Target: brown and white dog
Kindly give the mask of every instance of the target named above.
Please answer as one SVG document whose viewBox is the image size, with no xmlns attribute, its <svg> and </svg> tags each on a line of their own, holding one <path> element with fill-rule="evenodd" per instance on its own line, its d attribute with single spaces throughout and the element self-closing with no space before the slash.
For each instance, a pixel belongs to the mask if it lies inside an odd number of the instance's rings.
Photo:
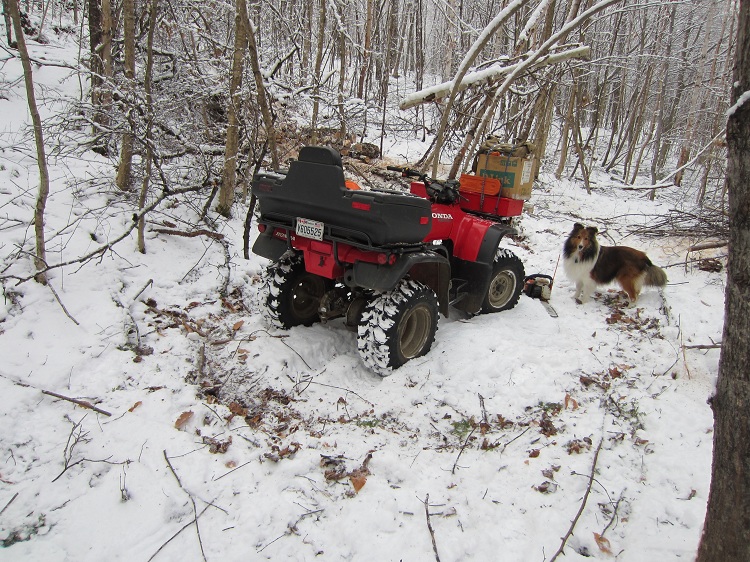
<svg viewBox="0 0 750 562">
<path fill-rule="evenodd" d="M 643 285 L 663 287 L 667 284 L 667 278 L 665 271 L 652 263 L 644 252 L 627 246 L 600 246 L 596 237 L 598 231 L 596 227 L 588 227 L 576 222 L 564 245 L 564 269 L 567 276 L 576 283 L 575 299 L 580 304 L 587 302 L 596 286 L 607 284 L 616 280 L 627 294 L 631 305 L 636 301 Z"/>
</svg>

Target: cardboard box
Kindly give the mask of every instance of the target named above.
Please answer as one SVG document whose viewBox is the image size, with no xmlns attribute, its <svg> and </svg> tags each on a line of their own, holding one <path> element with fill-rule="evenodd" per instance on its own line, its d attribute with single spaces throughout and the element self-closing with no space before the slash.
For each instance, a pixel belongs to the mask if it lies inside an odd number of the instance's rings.
<svg viewBox="0 0 750 562">
<path fill-rule="evenodd" d="M 530 154 L 524 157 L 506 155 L 496 151 L 486 153 L 480 153 L 477 158 L 477 175 L 500 180 L 502 186 L 501 193 L 502 197 L 513 199 L 527 200 L 530 198 L 533 184 L 534 156 Z"/>
</svg>

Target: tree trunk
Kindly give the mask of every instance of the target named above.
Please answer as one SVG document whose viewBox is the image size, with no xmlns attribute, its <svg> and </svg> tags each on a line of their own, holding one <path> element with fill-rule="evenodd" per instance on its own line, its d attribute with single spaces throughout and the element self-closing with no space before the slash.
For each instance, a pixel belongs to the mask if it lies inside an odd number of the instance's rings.
<svg viewBox="0 0 750 562">
<path fill-rule="evenodd" d="M 364 31 L 364 42 L 362 51 L 360 71 L 357 92 L 357 97 L 361 99 L 365 98 L 365 88 L 366 80 L 369 70 L 371 55 L 371 46 L 374 8 L 373 6 L 374 0 L 366 0 L 366 17 Z"/>
<path fill-rule="evenodd" d="M 8 5 L 10 0 L 2 0 L 3 14 L 5 25 L 6 31 L 6 35 L 7 43 L 10 48 L 16 48 L 13 38 L 12 34 L 13 22 L 11 21 L 11 17 L 9 5 Z"/>
<path fill-rule="evenodd" d="M 127 93 L 127 101 L 133 101 L 135 88 L 135 0 L 123 0 L 124 68 L 125 83 L 124 88 Z M 116 178 L 116 186 L 123 191 L 130 189 L 131 174 L 134 138 L 135 120 L 133 115 L 134 109 L 127 106 L 126 112 L 129 129 L 123 134 L 120 158 Z"/>
<path fill-rule="evenodd" d="M 10 10 L 19 53 L 23 69 L 28 104 L 33 126 L 40 180 L 34 215 L 35 240 L 36 246 L 35 265 L 38 271 L 46 269 L 46 249 L 44 227 L 44 216 L 46 204 L 49 193 L 49 177 L 45 152 L 42 125 L 35 98 L 32 70 L 21 24 L 19 8 L 17 0 L 8 0 L 7 6 Z M 46 276 L 40 272 L 35 279 L 41 283 L 46 283 Z"/>
<path fill-rule="evenodd" d="M 326 15 L 326 0 L 320 0 L 318 35 L 318 41 L 317 45 L 314 69 L 312 79 L 315 85 L 313 89 L 313 103 L 311 123 L 311 143 L 316 145 L 318 141 L 317 124 L 319 109 L 320 87 L 321 71 L 324 47 L 325 39 Z"/>
<path fill-rule="evenodd" d="M 724 327 L 716 393 L 712 403 L 714 414 L 714 449 L 711 484 L 704 530 L 698 552 L 697 562 L 745 562 L 750 559 L 750 371 L 746 368 L 750 361 L 750 227 L 750 102 L 746 99 L 750 86 L 750 0 L 741 0 L 732 97 L 733 107 L 730 111 L 727 126 L 728 161 L 727 182 L 729 193 L 729 220 L 730 228 Z"/>
<path fill-rule="evenodd" d="M 248 46 L 251 66 L 257 90 L 257 100 L 260 107 L 271 155 L 273 169 L 278 169 L 279 166 L 278 153 L 272 115 L 268 102 L 267 95 L 260 67 L 258 51 L 255 36 L 255 31 L 247 13 L 245 13 L 245 24 L 248 41 Z"/>
<path fill-rule="evenodd" d="M 149 25 L 147 39 L 147 56 L 144 80 L 144 89 L 146 101 L 146 131 L 145 140 L 146 148 L 144 177 L 139 198 L 139 207 L 138 236 L 137 245 L 140 252 L 145 254 L 145 217 L 142 212 L 146 205 L 151 173 L 153 157 L 153 140 L 152 136 L 153 118 L 152 86 L 153 64 L 153 44 L 157 15 L 157 6 L 158 0 L 151 0 L 149 7 Z"/>
<path fill-rule="evenodd" d="M 236 0 L 235 29 L 235 36 L 227 113 L 228 120 L 223 173 L 217 208 L 217 212 L 227 218 L 231 216 L 231 210 L 234 200 L 236 181 L 237 161 L 239 145 L 239 110 L 241 103 L 241 90 L 245 56 L 247 45 L 247 34 L 244 21 L 248 20 L 246 0 Z"/>
</svg>

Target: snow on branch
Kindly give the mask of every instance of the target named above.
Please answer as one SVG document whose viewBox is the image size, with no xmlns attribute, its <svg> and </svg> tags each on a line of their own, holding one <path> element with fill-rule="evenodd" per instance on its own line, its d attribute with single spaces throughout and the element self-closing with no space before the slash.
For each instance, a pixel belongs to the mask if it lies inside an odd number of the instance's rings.
<svg viewBox="0 0 750 562">
<path fill-rule="evenodd" d="M 750 100 L 750 91 L 747 91 L 740 95 L 735 104 L 727 110 L 726 115 L 728 119 L 733 116 L 735 112 L 739 110 L 744 104 Z"/>
<path fill-rule="evenodd" d="M 398 107 L 403 110 L 444 97 L 449 95 L 454 85 L 453 81 L 448 81 L 418 91 L 404 97 Z M 506 66 L 495 64 L 483 70 L 466 74 L 459 86 L 459 92 L 471 86 L 491 80 L 514 72 L 517 68 L 526 63 L 523 61 L 512 65 Z M 542 67 L 573 59 L 590 60 L 591 50 L 589 46 L 582 45 L 556 53 L 542 56 L 527 69 L 532 71 Z"/>
</svg>

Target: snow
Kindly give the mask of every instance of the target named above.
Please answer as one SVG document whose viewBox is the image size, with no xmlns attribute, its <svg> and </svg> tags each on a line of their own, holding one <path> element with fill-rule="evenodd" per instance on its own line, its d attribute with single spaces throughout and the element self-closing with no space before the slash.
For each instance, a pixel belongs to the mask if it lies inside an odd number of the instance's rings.
<svg viewBox="0 0 750 562">
<path fill-rule="evenodd" d="M 750 91 L 744 91 L 738 98 L 734 105 L 729 108 L 726 113 L 726 117 L 729 118 L 733 116 L 750 98 Z"/>
<path fill-rule="evenodd" d="M 50 281 L 76 324 L 65 313 L 48 287 L 6 279 L 0 307 L 0 542 L 0 560 L 415 560 L 434 560 L 432 534 L 441 560 L 546 560 L 557 551 L 586 494 L 596 450 L 600 447 L 587 502 L 564 549 L 566 561 L 613 558 L 622 561 L 693 559 L 701 532 L 710 480 L 713 417 L 707 401 L 714 389 L 720 350 L 684 347 L 721 341 L 724 274 L 701 271 L 685 263 L 686 241 L 628 236 L 629 226 L 670 210 L 662 195 L 654 202 L 617 189 L 595 174 L 591 196 L 578 183 L 543 174 L 521 223 L 523 239 L 502 244 L 522 259 L 527 273 L 556 274 L 551 302 L 560 316 L 552 319 L 540 303 L 524 296 L 513 310 L 493 315 L 441 317 L 433 349 L 383 379 L 366 368 L 358 354 L 356 336 L 338 321 L 285 331 L 276 328 L 262 315 L 264 258 L 241 258 L 243 205 L 235 205 L 236 219 L 218 222 L 231 250 L 229 295 L 219 295 L 227 270 L 221 245 L 206 237 L 182 238 L 153 232 L 164 220 L 194 219 L 192 207 L 181 201 L 152 214 L 144 256 L 136 251 L 134 235 L 89 263 L 53 270 Z M 132 209 L 113 200 L 112 164 L 88 152 L 82 158 L 50 158 L 52 183 L 46 223 L 50 263 L 73 259 L 120 235 L 130 224 Z M 668 272 L 670 283 L 662 292 L 646 288 L 636 306 L 628 309 L 613 287 L 600 287 L 591 302 L 579 306 L 558 262 L 564 238 L 575 220 L 597 225 L 608 240 L 639 247 Z M 22 131 L 27 113 L 22 83 L 15 82 L 0 102 L 0 244 L 4 275 L 32 275 L 30 260 L 16 253 L 33 249 L 32 215 L 38 179 L 31 141 Z M 77 81 L 56 67 L 34 67 L 44 115 L 48 116 L 58 96 L 77 92 Z M 109 416 L 45 394 L 43 389 L 93 404 Z M 60 46 L 31 44 L 34 56 L 59 57 Z M 20 63 L 12 59 L 2 69 L 6 85 L 20 74 Z M 414 147 L 393 145 L 391 154 L 408 154 Z"/>
</svg>

